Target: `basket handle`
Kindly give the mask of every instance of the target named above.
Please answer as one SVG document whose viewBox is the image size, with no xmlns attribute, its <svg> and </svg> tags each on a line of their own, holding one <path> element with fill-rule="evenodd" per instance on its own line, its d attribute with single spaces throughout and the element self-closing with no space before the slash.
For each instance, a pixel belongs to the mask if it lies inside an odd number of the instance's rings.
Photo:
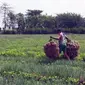
<svg viewBox="0 0 85 85">
<path fill-rule="evenodd" d="M 50 37 L 49 42 L 51 42 L 52 40 L 56 41 L 54 40 L 58 40 L 57 39 L 51 36 Z"/>
</svg>

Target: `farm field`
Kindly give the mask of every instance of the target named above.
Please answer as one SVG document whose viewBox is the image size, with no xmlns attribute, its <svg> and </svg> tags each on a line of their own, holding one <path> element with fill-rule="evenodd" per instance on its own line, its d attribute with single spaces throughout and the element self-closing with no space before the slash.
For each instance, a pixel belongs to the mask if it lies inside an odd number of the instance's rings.
<svg viewBox="0 0 85 85">
<path fill-rule="evenodd" d="M 46 57 L 43 50 L 43 46 L 49 41 L 49 37 L 51 36 L 55 36 L 56 38 L 56 35 L 0 35 L 0 85 L 77 85 L 80 78 L 81 77 L 85 78 L 85 35 L 77 34 L 69 34 L 68 37 L 73 40 L 77 40 L 79 42 L 80 46 L 79 56 L 74 60 L 69 61 L 64 59 L 55 60 L 51 60 Z"/>
</svg>

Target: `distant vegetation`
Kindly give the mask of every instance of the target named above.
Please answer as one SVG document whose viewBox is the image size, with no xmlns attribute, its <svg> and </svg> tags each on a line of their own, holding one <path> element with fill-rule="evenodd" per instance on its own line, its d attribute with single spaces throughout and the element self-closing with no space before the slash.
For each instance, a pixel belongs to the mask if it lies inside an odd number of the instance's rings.
<svg viewBox="0 0 85 85">
<path fill-rule="evenodd" d="M 13 34 L 17 33 L 18 34 L 40 34 L 47 33 L 45 34 L 52 33 L 56 33 L 55 29 L 56 30 L 58 28 L 62 28 L 63 31 L 73 33 L 81 33 L 81 34 L 85 33 L 85 18 L 78 14 L 72 13 L 68 13 L 58 14 L 55 16 L 42 15 L 42 12 L 44 11 L 40 10 L 29 10 L 29 8 L 25 14 L 21 13 L 16 14 L 12 11 L 9 10 L 11 9 L 5 2 L 1 7 L 2 12 L 3 16 L 3 25 L 4 23 L 3 31 L 0 33 L 11 34 L 9 33 Z M 7 27 L 10 30 L 6 30 Z"/>
</svg>

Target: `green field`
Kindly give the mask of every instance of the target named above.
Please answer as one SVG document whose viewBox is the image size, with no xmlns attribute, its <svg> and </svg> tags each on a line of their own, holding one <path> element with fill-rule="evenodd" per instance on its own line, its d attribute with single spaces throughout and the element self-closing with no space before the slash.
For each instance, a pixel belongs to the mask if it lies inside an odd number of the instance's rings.
<svg viewBox="0 0 85 85">
<path fill-rule="evenodd" d="M 0 35 L 0 85 L 77 85 L 78 82 L 80 77 L 81 77 L 85 78 L 85 61 L 84 63 L 85 57 L 85 35 L 69 34 L 71 35 L 68 35 L 70 39 L 75 40 L 77 40 L 80 44 L 80 49 L 78 58 L 72 61 L 69 61 L 64 59 L 60 60 L 56 60 L 56 61 L 48 59 L 45 55 L 43 51 L 43 46 L 48 42 L 49 38 L 50 35 Z M 50 36 L 55 36 L 56 38 L 56 35 L 52 35 Z"/>
</svg>

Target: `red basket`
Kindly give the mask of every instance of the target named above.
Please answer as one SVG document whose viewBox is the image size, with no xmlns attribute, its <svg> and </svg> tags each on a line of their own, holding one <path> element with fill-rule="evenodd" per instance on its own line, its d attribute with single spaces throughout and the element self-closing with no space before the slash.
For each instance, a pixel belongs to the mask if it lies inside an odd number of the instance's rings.
<svg viewBox="0 0 85 85">
<path fill-rule="evenodd" d="M 50 42 L 48 42 L 48 43 L 44 45 L 44 51 L 47 57 L 54 59 L 58 57 L 59 57 L 59 46 L 57 45 L 58 44 L 52 41 Z"/>
</svg>

